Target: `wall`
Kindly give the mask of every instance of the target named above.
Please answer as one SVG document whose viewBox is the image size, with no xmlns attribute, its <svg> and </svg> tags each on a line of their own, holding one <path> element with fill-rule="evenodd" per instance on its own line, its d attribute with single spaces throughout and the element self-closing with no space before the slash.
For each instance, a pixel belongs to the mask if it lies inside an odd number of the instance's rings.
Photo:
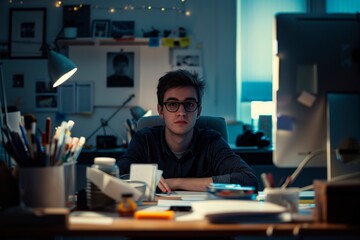
<svg viewBox="0 0 360 240">
<path fill-rule="evenodd" d="M 143 30 L 147 31 L 154 27 L 160 30 L 170 29 L 175 30 L 180 26 L 185 27 L 192 41 L 191 48 L 201 49 L 203 60 L 203 77 L 207 83 L 207 89 L 203 101 L 203 115 L 216 115 L 224 117 L 230 121 L 236 119 L 236 93 L 235 64 L 236 0 L 227 1 L 213 0 L 202 1 L 198 0 L 186 0 L 186 8 L 191 11 L 191 16 L 186 16 L 173 13 L 165 13 L 158 11 L 147 11 L 143 10 L 129 11 L 122 11 L 118 14 L 111 15 L 105 10 L 94 6 L 119 6 L 119 1 L 83 0 L 85 1 L 66 1 L 66 5 L 83 3 L 92 5 L 91 19 L 130 20 L 135 20 L 135 35 L 141 37 Z M 86 136 L 99 126 L 101 118 L 107 118 L 120 106 L 122 101 L 117 101 L 107 106 L 102 105 L 95 106 L 94 111 L 91 115 L 61 115 L 49 112 L 35 112 L 30 106 L 34 106 L 34 98 L 35 80 L 40 79 L 48 80 L 46 66 L 46 60 L 12 60 L 4 60 L 4 75 L 8 100 L 8 105 L 18 105 L 22 113 L 29 112 L 34 112 L 38 119 L 39 127 L 45 126 L 45 117 L 50 116 L 59 121 L 73 119 L 76 124 L 73 130 L 73 135 Z M 8 41 L 8 27 L 9 8 L 14 7 L 47 7 L 47 42 L 52 43 L 62 26 L 62 9 L 53 7 L 54 1 L 38 0 L 25 0 L 22 5 L 19 1 L 15 1 L 11 4 L 7 1 L 0 1 L 0 14 L 3 19 L 0 23 L 0 42 Z M 130 117 L 129 109 L 123 109 L 113 118 L 109 124 L 116 132 L 125 137 L 126 133 L 123 124 L 125 119 Z M 150 84 L 140 92 L 139 104 L 154 101 L 155 91 L 154 84 Z M 23 89 L 11 87 L 11 76 L 17 73 L 25 74 L 25 85 Z M 164 1 L 155 0 L 147 1 L 121 1 L 122 4 L 147 5 L 160 6 Z M 152 71 L 151 58 L 146 58 L 150 61 L 142 67 L 142 74 Z M 152 83 L 156 82 L 159 76 L 154 73 L 145 77 Z M 103 81 L 102 76 L 93 76 L 96 81 Z M 95 87 L 96 94 L 106 94 L 101 92 Z M 165 4 L 174 4 L 173 0 Z M 81 63 L 82 68 L 88 64 Z M 94 143 L 95 139 L 91 139 L 90 143 Z M 124 101 L 128 95 L 124 94 Z M 154 107 L 149 105 L 143 107 Z M 70 57 L 74 57 L 70 52 Z"/>
</svg>

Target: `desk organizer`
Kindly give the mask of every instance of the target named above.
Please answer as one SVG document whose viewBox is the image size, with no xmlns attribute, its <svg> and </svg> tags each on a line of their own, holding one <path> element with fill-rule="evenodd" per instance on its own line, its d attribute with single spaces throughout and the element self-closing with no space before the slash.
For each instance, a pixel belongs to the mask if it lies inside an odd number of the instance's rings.
<svg viewBox="0 0 360 240">
<path fill-rule="evenodd" d="M 314 181 L 315 199 L 315 208 L 314 215 L 316 222 L 339 223 L 344 223 L 355 224 L 360 223 L 360 181 L 358 180 L 353 181 L 331 182 L 327 182 L 316 180 Z"/>
</svg>

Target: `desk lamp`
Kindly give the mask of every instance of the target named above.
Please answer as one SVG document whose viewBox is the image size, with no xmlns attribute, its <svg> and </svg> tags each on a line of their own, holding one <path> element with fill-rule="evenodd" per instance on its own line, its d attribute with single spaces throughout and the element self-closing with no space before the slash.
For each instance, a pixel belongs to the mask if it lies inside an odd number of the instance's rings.
<svg viewBox="0 0 360 240">
<path fill-rule="evenodd" d="M 150 116 L 152 113 L 152 111 L 150 110 L 146 111 L 142 108 L 138 106 L 135 106 L 131 108 L 130 109 L 131 114 L 135 121 L 137 121 L 142 117 L 146 116 Z"/>
<path fill-rule="evenodd" d="M 74 63 L 64 56 L 52 50 L 48 51 L 48 71 L 51 81 L 54 82 L 53 87 L 57 87 L 63 83 L 68 79 L 77 71 L 77 67 Z M 0 62 L 0 116 L 1 138 L 3 145 L 7 139 L 11 144 L 13 141 L 11 134 L 12 130 L 9 126 L 8 120 L 7 101 L 2 69 L 3 64 L 4 63 Z M 11 161 L 6 153 L 5 158 L 8 166 L 11 166 Z"/>
<path fill-rule="evenodd" d="M 77 71 L 77 67 L 76 66 L 72 61 L 61 54 L 56 52 L 52 50 L 50 50 L 48 54 L 48 70 L 50 78 L 53 83 L 54 88 L 60 85 L 66 81 L 69 78 Z"/>
</svg>

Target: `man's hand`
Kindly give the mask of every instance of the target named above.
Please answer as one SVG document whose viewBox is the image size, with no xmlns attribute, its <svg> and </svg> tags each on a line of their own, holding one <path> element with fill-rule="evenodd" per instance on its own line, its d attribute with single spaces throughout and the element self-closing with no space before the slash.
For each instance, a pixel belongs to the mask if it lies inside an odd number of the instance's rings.
<svg viewBox="0 0 360 240">
<path fill-rule="evenodd" d="M 171 193 L 171 189 L 167 183 L 166 183 L 164 178 L 162 177 L 161 177 L 159 182 L 158 185 L 159 189 L 163 192 Z"/>
</svg>

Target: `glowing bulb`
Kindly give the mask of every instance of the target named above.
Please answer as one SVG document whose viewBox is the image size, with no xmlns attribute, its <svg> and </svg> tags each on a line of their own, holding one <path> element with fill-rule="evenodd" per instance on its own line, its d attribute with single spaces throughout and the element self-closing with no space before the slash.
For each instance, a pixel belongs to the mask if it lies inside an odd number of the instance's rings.
<svg viewBox="0 0 360 240">
<path fill-rule="evenodd" d="M 153 8 L 150 6 L 148 6 L 148 10 L 151 10 Z"/>
<path fill-rule="evenodd" d="M 185 2 L 185 0 L 181 0 L 181 2 Z"/>
<path fill-rule="evenodd" d="M 60 6 L 61 8 L 62 2 L 60 1 L 56 1 L 55 3 L 55 7 L 59 8 Z"/>
<path fill-rule="evenodd" d="M 191 14 L 191 13 L 188 9 L 185 13 L 186 16 L 190 16 Z"/>
<path fill-rule="evenodd" d="M 109 11 L 110 13 L 114 13 L 115 11 L 114 7 L 113 9 L 112 7 Z"/>
<path fill-rule="evenodd" d="M 165 8 L 163 7 L 162 6 L 161 11 L 165 11 Z"/>
<path fill-rule="evenodd" d="M 78 11 L 79 9 L 76 5 L 73 9 L 74 11 Z"/>
</svg>

